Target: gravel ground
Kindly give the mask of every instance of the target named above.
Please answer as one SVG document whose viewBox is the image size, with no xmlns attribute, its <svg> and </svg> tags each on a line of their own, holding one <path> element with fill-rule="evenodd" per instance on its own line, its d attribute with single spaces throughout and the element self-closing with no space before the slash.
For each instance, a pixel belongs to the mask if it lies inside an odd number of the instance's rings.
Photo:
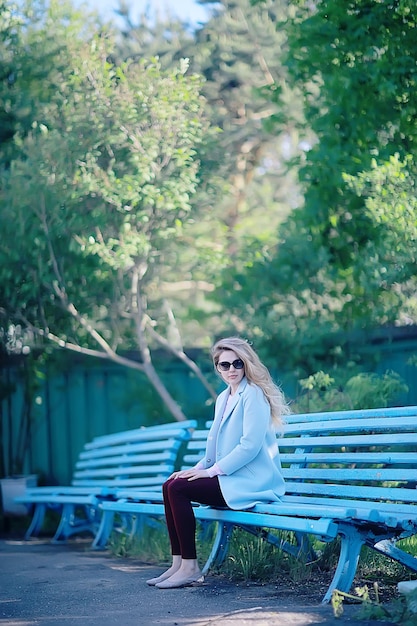
<svg viewBox="0 0 417 626">
<path fill-rule="evenodd" d="M 342 617 L 335 618 L 331 607 L 320 603 L 328 582 L 325 576 L 301 585 L 291 584 L 284 580 L 268 584 L 233 583 L 220 576 L 207 576 L 203 584 L 182 589 L 162 590 L 146 585 L 146 579 L 159 574 L 161 570 L 133 559 L 119 559 L 106 552 L 94 552 L 86 548 L 88 544 L 76 541 L 63 545 L 53 545 L 45 541 L 26 542 L 16 539 L 2 539 L 0 545 L 0 625 L 17 626 L 153 626 L 319 626 L 333 624 L 337 626 L 382 626 L 389 622 L 357 620 L 358 609 L 357 605 L 346 605 Z"/>
</svg>

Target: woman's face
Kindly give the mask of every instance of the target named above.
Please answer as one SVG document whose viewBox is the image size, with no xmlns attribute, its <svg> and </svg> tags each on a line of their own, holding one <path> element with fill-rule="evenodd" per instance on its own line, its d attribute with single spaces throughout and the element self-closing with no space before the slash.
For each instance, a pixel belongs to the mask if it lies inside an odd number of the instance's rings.
<svg viewBox="0 0 417 626">
<path fill-rule="evenodd" d="M 243 363 L 238 356 L 233 350 L 223 350 L 220 355 L 217 367 L 217 370 L 226 384 L 230 385 L 234 392 L 238 387 L 245 374 Z"/>
</svg>

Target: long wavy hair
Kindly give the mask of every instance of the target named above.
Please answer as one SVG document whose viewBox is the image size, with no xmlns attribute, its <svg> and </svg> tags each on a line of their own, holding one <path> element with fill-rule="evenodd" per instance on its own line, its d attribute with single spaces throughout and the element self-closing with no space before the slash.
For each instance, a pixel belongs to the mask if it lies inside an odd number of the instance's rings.
<svg viewBox="0 0 417 626">
<path fill-rule="evenodd" d="M 281 390 L 274 382 L 268 369 L 261 361 L 259 357 L 248 341 L 239 337 L 229 337 L 217 341 L 211 349 L 211 353 L 216 373 L 219 374 L 217 368 L 220 356 L 223 351 L 228 350 L 234 351 L 244 364 L 245 375 L 249 383 L 255 384 L 261 388 L 265 397 L 269 404 L 271 409 L 271 420 L 276 428 L 282 428 L 284 421 L 284 415 L 288 415 L 290 411 L 289 407 Z"/>
</svg>

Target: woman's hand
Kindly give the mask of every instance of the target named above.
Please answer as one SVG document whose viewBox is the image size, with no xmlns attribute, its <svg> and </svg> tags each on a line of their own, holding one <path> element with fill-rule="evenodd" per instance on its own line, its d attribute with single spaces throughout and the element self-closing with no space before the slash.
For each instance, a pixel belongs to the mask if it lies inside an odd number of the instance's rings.
<svg viewBox="0 0 417 626">
<path fill-rule="evenodd" d="M 208 478 L 209 474 L 207 470 L 203 469 L 190 468 L 190 469 L 183 470 L 174 472 L 169 478 L 174 479 L 178 478 L 182 478 L 186 479 L 190 481 L 195 480 L 201 478 Z"/>
</svg>

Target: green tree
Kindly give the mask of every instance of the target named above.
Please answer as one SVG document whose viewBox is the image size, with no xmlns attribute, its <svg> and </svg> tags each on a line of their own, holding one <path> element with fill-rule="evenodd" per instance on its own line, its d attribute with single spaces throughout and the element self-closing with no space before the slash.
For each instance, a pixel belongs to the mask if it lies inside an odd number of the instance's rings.
<svg viewBox="0 0 417 626">
<path fill-rule="evenodd" d="M 353 0 L 345 4 L 334 0 L 321 0 L 313 4 L 301 1 L 293 3 L 294 15 L 287 24 L 288 50 L 286 61 L 290 86 L 303 104 L 305 119 L 305 153 L 300 164 L 300 182 L 305 201 L 289 215 L 279 234 L 280 240 L 272 256 L 266 256 L 247 271 L 238 271 L 231 279 L 244 305 L 242 319 L 264 338 L 269 355 L 282 355 L 290 365 L 298 365 L 305 373 L 347 360 L 343 343 L 348 332 L 380 325 L 414 320 L 415 253 L 414 248 L 416 207 L 413 192 L 417 179 L 415 156 L 416 128 L 415 92 L 417 75 L 414 4 L 410 1 Z M 272 97 L 280 102 L 283 90 L 278 86 Z"/>
<path fill-rule="evenodd" d="M 286 148 L 291 154 L 295 141 L 290 126 L 282 126 L 278 137 L 271 134 L 263 122 L 271 117 L 287 119 L 286 110 L 289 102 L 271 103 L 268 90 L 284 83 L 286 71 L 282 61 L 286 44 L 286 32 L 276 26 L 287 16 L 287 3 L 268 0 L 260 6 L 253 6 L 249 0 L 225 1 L 218 4 L 211 18 L 195 34 L 195 39 L 184 52 L 191 59 L 192 67 L 205 78 L 203 89 L 208 102 L 212 123 L 222 130 L 210 156 L 217 164 L 216 178 L 220 183 L 216 209 L 219 220 L 219 236 L 223 233 L 230 266 L 249 254 L 248 246 L 259 245 L 259 240 L 265 245 L 276 241 L 276 227 L 292 206 L 287 194 L 292 192 L 288 174 Z"/>
<path fill-rule="evenodd" d="M 297 3 L 301 7 L 289 35 L 290 54 L 288 62 L 290 80 L 299 86 L 305 107 L 306 122 L 318 139 L 308 152 L 300 175 L 305 193 L 303 220 L 313 235 L 317 249 L 323 247 L 328 254 L 329 262 L 336 271 L 350 267 L 375 233 L 372 223 L 363 211 L 363 203 L 345 182 L 344 173 L 354 175 L 369 169 L 372 160 L 382 163 L 397 153 L 403 158 L 414 152 L 416 104 L 413 95 L 416 87 L 415 8 L 412 0 L 352 0 L 346 6 L 335 0 L 320 0 L 311 11 L 303 1 Z"/>
<path fill-rule="evenodd" d="M 85 20 L 85 14 L 74 9 L 69 1 L 25 0 L 19 2 L 4 0 L 0 6 L 0 69 L 0 156 L 2 163 L 7 164 L 13 156 L 16 145 L 14 141 L 14 135 L 26 136 L 31 129 L 33 120 L 38 118 L 41 107 L 56 97 L 57 78 L 71 66 L 71 39 L 78 39 L 81 33 L 85 41 L 92 38 L 99 25 L 92 19 Z M 44 20 L 45 22 L 41 29 L 35 27 Z"/>
<path fill-rule="evenodd" d="M 19 23 L 17 23 L 13 15 L 13 6 L 5 0 L 1 0 L 0 5 L 0 104 L 0 145 L 3 152 L 4 144 L 11 140 L 14 134 L 15 115 L 14 108 L 9 96 L 10 87 L 13 77 L 11 70 L 13 53 L 12 52 L 12 42 L 16 48 L 16 41 L 19 31 Z"/>
<path fill-rule="evenodd" d="M 191 367 L 211 391 L 196 365 L 185 353 L 179 340 L 173 341 L 175 326 L 164 299 L 163 286 L 177 260 L 177 243 L 185 222 L 191 218 L 191 198 L 198 184 L 198 161 L 195 151 L 210 131 L 204 116 L 204 102 L 200 94 L 201 78 L 189 73 L 185 59 L 169 71 L 163 71 L 157 61 L 117 64 L 110 61 L 113 49 L 112 38 L 103 31 L 84 39 L 88 29 L 83 19 L 72 19 L 72 14 L 51 1 L 51 8 L 27 25 L 22 42 L 28 49 L 42 41 L 47 32 L 57 34 L 60 43 L 57 63 L 47 76 L 48 98 L 37 100 L 29 133 L 16 133 L 12 160 L 3 167 L 1 181 L 2 192 L 1 217 L 3 234 L 0 246 L 0 277 L 1 307 L 5 323 L 18 322 L 32 332 L 65 348 L 112 360 L 144 372 L 153 386 L 176 419 L 185 419 L 184 414 L 161 380 L 153 364 L 152 347 L 157 343 L 171 350 Z M 139 349 L 141 362 L 122 356 L 121 351 Z"/>
<path fill-rule="evenodd" d="M 184 227 L 184 237 L 189 243 L 189 252 L 184 251 L 182 258 L 187 280 L 178 285 L 177 293 L 188 284 L 189 297 L 176 304 L 182 323 L 186 325 L 187 333 L 197 344 L 216 333 L 234 331 L 231 319 L 238 324 L 240 306 L 224 307 L 224 297 L 234 293 L 234 284 L 229 277 L 236 267 L 251 267 L 256 259 L 271 255 L 277 243 L 279 224 L 299 200 L 295 172 L 289 165 L 298 149 L 296 114 L 301 115 L 301 107 L 285 85 L 285 69 L 282 59 L 286 46 L 285 22 L 288 16 L 288 3 L 270 0 L 255 7 L 247 0 L 203 3 L 213 10 L 207 22 L 192 31 L 184 24 L 182 33 L 178 22 L 169 20 L 151 25 L 145 21 L 134 27 L 128 24 L 120 48 L 122 56 L 148 54 L 148 49 L 159 56 L 163 67 L 170 67 L 181 57 L 189 57 L 191 68 L 205 79 L 202 88 L 211 122 L 220 132 L 200 151 L 202 184 L 192 202 L 200 208 L 199 220 Z M 271 102 L 271 94 L 279 87 L 286 96 L 279 102 Z M 277 137 L 276 129 L 278 121 L 281 129 Z M 292 108 L 293 119 L 289 117 L 288 108 Z M 271 133 L 271 119 L 275 131 Z"/>
</svg>

